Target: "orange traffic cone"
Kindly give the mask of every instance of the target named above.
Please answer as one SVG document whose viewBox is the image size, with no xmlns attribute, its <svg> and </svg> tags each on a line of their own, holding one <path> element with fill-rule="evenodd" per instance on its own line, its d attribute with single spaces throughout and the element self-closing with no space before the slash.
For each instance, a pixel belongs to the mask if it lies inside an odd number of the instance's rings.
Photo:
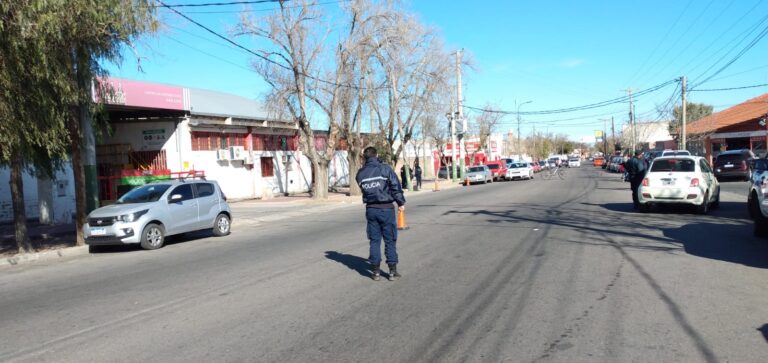
<svg viewBox="0 0 768 363">
<path fill-rule="evenodd" d="M 406 219 L 405 212 L 403 211 L 398 211 L 397 214 L 397 229 L 400 230 L 405 230 L 409 229 L 409 228 L 406 223 Z"/>
<path fill-rule="evenodd" d="M 440 191 L 438 179 L 436 178 L 434 182 L 434 187 L 433 191 L 435 192 Z"/>
</svg>

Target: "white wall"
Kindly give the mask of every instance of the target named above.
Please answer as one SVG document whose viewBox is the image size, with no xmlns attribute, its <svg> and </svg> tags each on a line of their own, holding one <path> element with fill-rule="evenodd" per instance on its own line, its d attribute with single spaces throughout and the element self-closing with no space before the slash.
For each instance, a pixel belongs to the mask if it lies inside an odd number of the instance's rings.
<svg viewBox="0 0 768 363">
<path fill-rule="evenodd" d="M 72 220 L 72 216 L 75 211 L 74 180 L 72 172 L 71 164 L 65 163 L 62 171 L 57 172 L 50 191 L 53 196 L 53 223 L 57 224 L 64 223 L 70 223 Z M 23 189 L 27 219 L 31 220 L 40 218 L 40 211 L 38 193 L 38 184 L 37 177 L 24 171 L 23 176 Z M 11 198 L 10 183 L 10 168 L 0 168 L 0 223 L 9 223 L 13 221 L 13 210 Z"/>
</svg>

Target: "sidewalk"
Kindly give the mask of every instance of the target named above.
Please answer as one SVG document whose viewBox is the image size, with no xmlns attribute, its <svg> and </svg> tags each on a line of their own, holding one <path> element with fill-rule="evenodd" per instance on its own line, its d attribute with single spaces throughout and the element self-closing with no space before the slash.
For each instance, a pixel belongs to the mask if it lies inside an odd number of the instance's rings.
<svg viewBox="0 0 768 363">
<path fill-rule="evenodd" d="M 291 217 L 300 214 L 312 213 L 321 210 L 328 210 L 345 205 L 362 203 L 360 196 L 348 196 L 348 188 L 339 188 L 335 191 L 329 192 L 328 199 L 320 200 L 312 199 L 310 193 L 304 193 L 285 196 L 281 195 L 266 199 L 254 199 L 230 200 L 234 223 L 244 221 L 248 224 L 258 224 Z M 59 225 L 43 225 L 36 222 L 28 222 L 27 226 L 30 239 L 35 252 L 26 255 L 34 255 L 32 259 L 36 260 L 49 255 L 53 258 L 60 257 L 66 253 L 47 253 L 51 251 L 67 249 L 75 246 L 75 223 Z M 0 264 L 15 264 L 21 261 L 30 259 L 17 254 L 14 223 L 0 224 Z M 421 191 L 405 192 L 406 196 L 423 193 L 432 192 L 434 187 L 434 179 L 424 179 Z M 440 180 L 440 191 L 462 186 L 458 183 L 452 183 L 447 180 Z M 87 248 L 77 247 L 78 251 L 87 251 Z"/>
</svg>

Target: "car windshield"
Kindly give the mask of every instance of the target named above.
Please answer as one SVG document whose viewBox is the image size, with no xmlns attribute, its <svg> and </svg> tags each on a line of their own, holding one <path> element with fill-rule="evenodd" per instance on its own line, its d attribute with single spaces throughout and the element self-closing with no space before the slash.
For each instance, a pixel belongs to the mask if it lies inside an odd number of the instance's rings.
<svg viewBox="0 0 768 363">
<path fill-rule="evenodd" d="M 484 171 L 484 168 L 482 167 L 470 167 L 469 170 L 469 172 L 480 172 Z"/>
<path fill-rule="evenodd" d="M 571 159 L 568 161 L 575 162 L 579 161 L 579 159 Z"/>
<path fill-rule="evenodd" d="M 650 172 L 695 172 L 695 161 L 690 159 L 658 159 L 653 162 Z"/>
<path fill-rule="evenodd" d="M 511 165 L 510 163 L 510 168 L 523 168 L 527 166 L 523 163 L 512 163 Z"/>
<path fill-rule="evenodd" d="M 145 185 L 134 189 L 130 191 L 117 200 L 116 204 L 144 203 L 157 201 L 171 185 L 167 184 L 152 184 L 148 185 Z"/>
<path fill-rule="evenodd" d="M 497 164 L 487 164 L 488 168 L 494 170 L 499 168 L 499 165 Z"/>
<path fill-rule="evenodd" d="M 743 158 L 741 154 L 722 154 L 717 157 L 717 161 L 719 162 L 728 161 L 738 161 L 742 159 Z"/>
</svg>

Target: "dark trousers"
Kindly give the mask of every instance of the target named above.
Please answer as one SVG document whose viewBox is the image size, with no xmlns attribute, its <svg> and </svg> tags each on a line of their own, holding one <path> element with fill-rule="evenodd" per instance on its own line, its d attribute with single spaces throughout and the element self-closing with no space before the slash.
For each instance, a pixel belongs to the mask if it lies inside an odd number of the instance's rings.
<svg viewBox="0 0 768 363">
<path fill-rule="evenodd" d="M 416 187 L 417 189 L 421 189 L 422 185 L 422 180 L 421 176 L 416 176 Z"/>
<path fill-rule="evenodd" d="M 630 181 L 632 193 L 633 205 L 635 208 L 639 207 L 638 191 L 643 179 L 643 175 L 638 175 L 640 176 L 630 176 Z"/>
<path fill-rule="evenodd" d="M 367 234 L 370 244 L 370 248 L 369 263 L 376 265 L 380 264 L 382 260 L 381 253 L 381 240 L 384 239 L 385 246 L 384 248 L 387 264 L 398 264 L 398 257 L 396 247 L 397 235 L 396 212 L 395 208 L 388 208 L 386 209 L 366 207 L 367 230 Z"/>
</svg>

